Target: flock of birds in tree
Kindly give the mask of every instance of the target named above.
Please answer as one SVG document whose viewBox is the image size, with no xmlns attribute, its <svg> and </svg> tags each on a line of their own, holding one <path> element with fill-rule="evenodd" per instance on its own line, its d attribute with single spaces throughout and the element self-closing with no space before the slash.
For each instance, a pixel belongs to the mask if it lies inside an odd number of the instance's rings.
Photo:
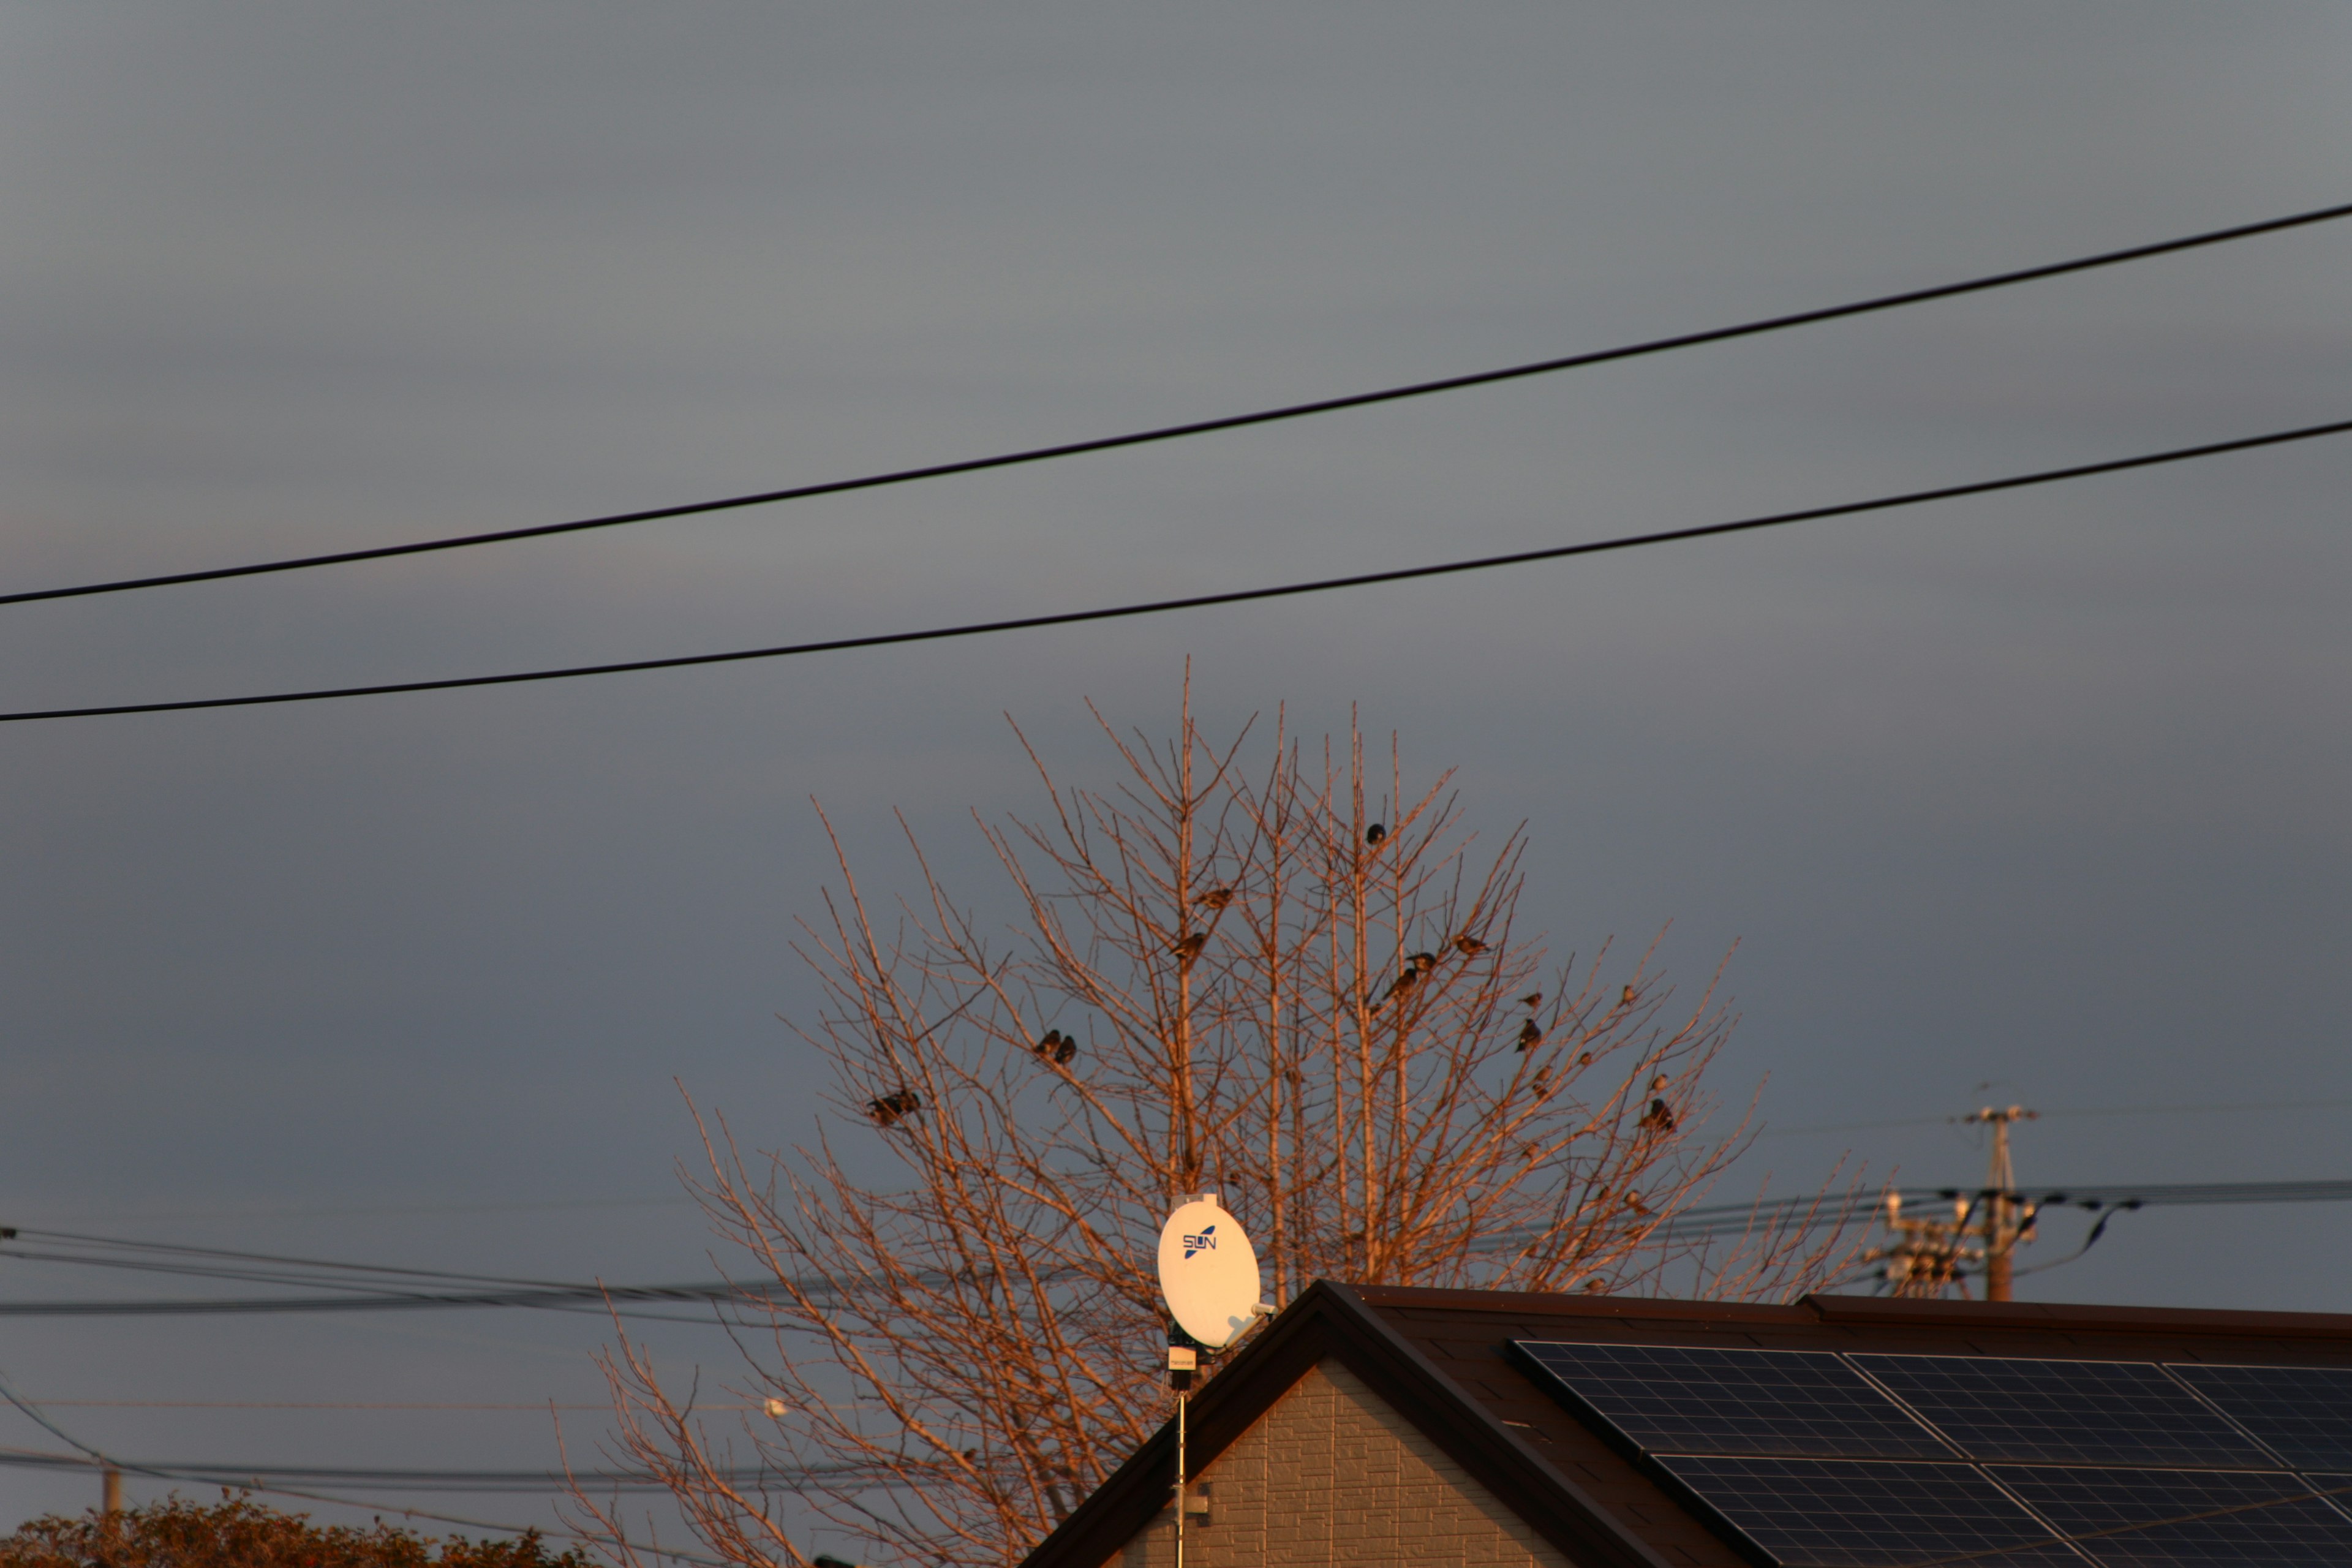
<svg viewBox="0 0 2352 1568">
<path fill-rule="evenodd" d="M 879 1127 L 887 1129 L 920 1109 L 920 1098 L 912 1089 L 902 1089 L 867 1102 L 867 1114 Z M 1433 952 L 1414 952 L 1370 1010 L 1376 1012 L 1392 999 L 1408 992 L 1436 967 L 1439 959 Z M 1077 1042 L 1056 1028 L 1048 1031 L 1032 1048 L 1035 1057 L 1066 1068 L 1077 1056 Z M 1522 1054 L 1541 1044 L 1546 1035 L 1537 1017 L 1545 995 L 1539 990 L 1518 999 L 1530 1011 L 1517 1033 L 1515 1049 Z M 1654 1096 L 1638 1125 L 1652 1132 L 1671 1132 L 1677 1123 L 1667 1100 Z M 1181 964 L 1188 969 L 1206 947 L 1207 931 L 1185 934 L 1170 948 Z M 1221 886 L 1207 890 L 1192 901 L 1213 913 L 1223 910 L 1233 901 L 1233 889 Z M 1474 958 L 1487 951 L 1488 943 L 1465 931 L 1449 943 L 1465 958 Z M 1390 835 L 1384 825 L 1373 822 L 1365 831 L 1365 843 L 1375 847 Z M 1636 989 L 1628 984 L 1621 994 L 1621 1006 L 1630 1007 L 1636 1002 Z M 1666 1086 L 1663 1077 L 1651 1085 L 1654 1091 Z M 1591 1064 L 1590 1052 L 1580 1057 L 1579 1066 Z"/>
</svg>

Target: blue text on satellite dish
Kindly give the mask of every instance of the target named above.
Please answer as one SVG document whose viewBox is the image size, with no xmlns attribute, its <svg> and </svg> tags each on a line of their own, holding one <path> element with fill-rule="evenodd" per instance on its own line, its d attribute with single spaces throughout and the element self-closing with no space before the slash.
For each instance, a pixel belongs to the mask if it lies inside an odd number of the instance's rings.
<svg viewBox="0 0 2352 1568">
<path fill-rule="evenodd" d="M 1183 1258 L 1188 1260 L 1200 1251 L 1215 1249 L 1214 1225 L 1206 1226 L 1199 1235 L 1186 1235 L 1182 1237 Z"/>
</svg>

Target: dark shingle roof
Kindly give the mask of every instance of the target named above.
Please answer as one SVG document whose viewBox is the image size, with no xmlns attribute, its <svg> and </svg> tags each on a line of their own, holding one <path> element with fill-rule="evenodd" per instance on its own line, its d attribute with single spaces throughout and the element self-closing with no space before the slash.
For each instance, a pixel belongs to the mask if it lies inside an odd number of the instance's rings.
<svg viewBox="0 0 2352 1568">
<path fill-rule="evenodd" d="M 1641 1299 L 1341 1286 L 1319 1281 L 1255 1335 L 1196 1394 L 1191 1410 L 1190 1464 L 1197 1474 L 1319 1361 L 1337 1359 L 1573 1562 L 1596 1568 L 1738 1568 L 1746 1559 L 1528 1377 L 1508 1355 L 1514 1339 L 2111 1360 L 2352 1366 L 2352 1316 L 1815 1297 L 1780 1307 Z M 1173 1481 L 1173 1428 L 1157 1434 L 1030 1555 L 1024 1568 L 1099 1568 L 1164 1506 Z"/>
</svg>

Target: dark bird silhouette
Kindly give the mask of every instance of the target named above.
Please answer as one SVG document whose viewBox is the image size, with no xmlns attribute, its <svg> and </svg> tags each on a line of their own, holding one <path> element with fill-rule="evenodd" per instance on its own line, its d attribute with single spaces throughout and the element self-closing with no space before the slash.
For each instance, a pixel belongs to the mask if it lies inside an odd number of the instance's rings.
<svg viewBox="0 0 2352 1568">
<path fill-rule="evenodd" d="M 1486 943 L 1465 932 L 1454 939 L 1454 945 L 1466 956 L 1474 957 L 1486 951 Z"/>
<path fill-rule="evenodd" d="M 1436 963 L 1435 955 L 1423 951 L 1411 955 L 1410 963 L 1413 970 L 1418 973 L 1427 973 L 1434 969 Z"/>
<path fill-rule="evenodd" d="M 1053 1059 L 1058 1065 L 1066 1066 L 1073 1060 L 1077 1051 L 1076 1043 L 1073 1037 L 1064 1037 L 1055 1051 Z"/>
<path fill-rule="evenodd" d="M 1633 985 L 1628 984 L 1623 987 L 1621 996 L 1621 1005 L 1630 1006 L 1636 1002 L 1636 991 Z"/>
<path fill-rule="evenodd" d="M 1377 1011 L 1400 994 L 1410 989 L 1420 978 L 1421 972 L 1418 968 L 1408 965 L 1400 973 L 1396 979 L 1372 1005 L 1373 1010 Z"/>
<path fill-rule="evenodd" d="M 1640 1123 L 1643 1128 L 1660 1132 L 1672 1132 L 1675 1128 L 1676 1121 L 1671 1109 L 1664 1099 L 1653 1099 Z"/>
<path fill-rule="evenodd" d="M 1171 950 L 1182 963 L 1188 964 L 1197 958 L 1204 947 L 1207 938 L 1206 933 L 1193 933 L 1181 939 L 1172 945 Z"/>
<path fill-rule="evenodd" d="M 1521 1005 L 1532 1010 L 1540 1006 L 1543 997 L 1543 993 L 1538 992 L 1519 998 Z"/>
<path fill-rule="evenodd" d="M 1033 1048 L 1034 1053 L 1042 1057 L 1051 1056 L 1063 1040 L 1061 1033 L 1056 1029 L 1048 1031 Z"/>
<path fill-rule="evenodd" d="M 1524 1021 L 1517 1037 L 1517 1050 L 1523 1052 L 1531 1048 L 1542 1040 L 1544 1033 L 1533 1018 Z"/>
<path fill-rule="evenodd" d="M 919 1096 L 911 1089 L 902 1089 L 870 1101 L 866 1109 L 869 1115 L 880 1127 L 887 1128 L 919 1109 L 921 1103 Z"/>
<path fill-rule="evenodd" d="M 1193 901 L 1212 910 L 1220 910 L 1228 906 L 1233 900 L 1232 889 L 1220 887 L 1210 889 L 1200 896 Z"/>
<path fill-rule="evenodd" d="M 1374 823 L 1368 827 L 1365 834 L 1365 840 L 1368 845 L 1377 846 L 1388 837 L 1388 831 L 1384 826 L 1379 823 Z"/>
</svg>

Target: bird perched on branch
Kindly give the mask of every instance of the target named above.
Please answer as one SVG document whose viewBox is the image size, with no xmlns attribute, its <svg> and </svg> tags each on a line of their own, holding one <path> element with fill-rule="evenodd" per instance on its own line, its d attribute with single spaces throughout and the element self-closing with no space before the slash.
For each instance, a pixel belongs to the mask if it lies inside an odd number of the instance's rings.
<svg viewBox="0 0 2352 1568">
<path fill-rule="evenodd" d="M 1049 1058 L 1058 1064 L 1066 1065 L 1076 1056 L 1076 1047 L 1075 1039 L 1065 1036 L 1057 1029 L 1049 1031 L 1033 1048 L 1041 1058 Z"/>
<path fill-rule="evenodd" d="M 1229 905 L 1233 898 L 1232 889 L 1220 887 L 1210 889 L 1195 899 L 1194 902 L 1212 910 L 1221 910 Z"/>
<path fill-rule="evenodd" d="M 1526 1006 L 1532 1010 L 1539 1007 L 1543 999 L 1543 994 L 1540 991 L 1526 995 L 1519 999 L 1521 1005 Z"/>
<path fill-rule="evenodd" d="M 1517 1037 L 1517 1050 L 1524 1052 L 1540 1043 L 1543 1037 L 1543 1031 L 1532 1017 L 1524 1022 Z"/>
<path fill-rule="evenodd" d="M 1365 831 L 1365 841 L 1368 845 L 1377 847 L 1388 837 L 1388 831 L 1382 824 L 1373 823 Z"/>
<path fill-rule="evenodd" d="M 1423 952 L 1412 954 L 1409 962 L 1415 972 L 1423 974 L 1428 973 L 1435 968 L 1436 959 L 1433 953 Z"/>
<path fill-rule="evenodd" d="M 1064 1036 L 1054 1052 L 1053 1058 L 1056 1064 L 1066 1066 L 1073 1060 L 1077 1051 L 1076 1042 L 1073 1037 Z"/>
<path fill-rule="evenodd" d="M 1465 932 L 1454 939 L 1454 945 L 1465 956 L 1475 957 L 1487 950 L 1487 943 Z"/>
<path fill-rule="evenodd" d="M 1377 1011 L 1400 994 L 1408 990 L 1419 981 L 1422 972 L 1418 967 L 1409 964 L 1400 972 L 1395 980 L 1372 1005 L 1373 1011 Z"/>
<path fill-rule="evenodd" d="M 1639 1124 L 1643 1129 L 1662 1133 L 1673 1131 L 1676 1125 L 1676 1119 L 1664 1099 L 1654 1098 Z"/>
<path fill-rule="evenodd" d="M 1634 987 L 1630 984 L 1623 987 L 1621 996 L 1621 1005 L 1630 1006 L 1635 1003 L 1637 994 Z"/>
<path fill-rule="evenodd" d="M 1182 938 L 1173 944 L 1171 951 L 1177 955 L 1181 962 L 1188 965 L 1199 956 L 1205 945 L 1207 934 L 1196 932 Z"/>
<path fill-rule="evenodd" d="M 887 1128 L 919 1109 L 921 1103 L 919 1096 L 910 1089 L 902 1089 L 870 1101 L 866 1109 L 869 1115 L 880 1127 Z"/>
</svg>

